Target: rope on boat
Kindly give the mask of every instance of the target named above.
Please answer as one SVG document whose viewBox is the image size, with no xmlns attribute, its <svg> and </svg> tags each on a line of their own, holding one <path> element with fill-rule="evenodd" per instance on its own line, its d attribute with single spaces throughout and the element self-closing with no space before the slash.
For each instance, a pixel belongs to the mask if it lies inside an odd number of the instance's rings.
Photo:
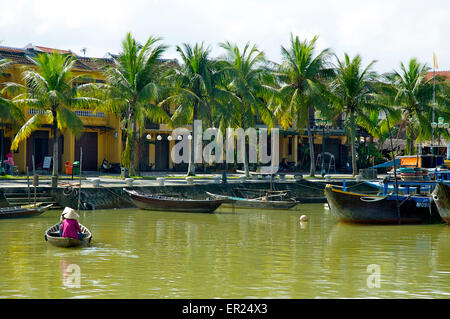
<svg viewBox="0 0 450 319">
<path fill-rule="evenodd" d="M 406 199 L 403 200 L 399 205 L 399 207 L 404 204 L 404 203 L 410 199 L 411 195 L 407 195 Z"/>
</svg>

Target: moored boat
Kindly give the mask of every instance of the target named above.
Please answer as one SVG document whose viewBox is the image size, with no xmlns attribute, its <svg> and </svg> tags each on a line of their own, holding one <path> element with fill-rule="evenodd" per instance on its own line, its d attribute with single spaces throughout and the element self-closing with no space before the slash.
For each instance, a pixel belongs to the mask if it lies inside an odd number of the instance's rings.
<svg viewBox="0 0 450 319">
<path fill-rule="evenodd" d="M 432 194 L 432 196 L 433 200 L 436 205 L 439 214 L 444 221 L 448 224 L 450 224 L 450 186 L 440 182 L 438 182 Z"/>
<path fill-rule="evenodd" d="M 129 196 L 133 203 L 139 208 L 148 210 L 180 212 L 203 213 L 213 213 L 220 205 L 230 201 L 225 199 L 189 199 L 155 195 L 140 194 L 133 190 L 123 189 Z"/>
<path fill-rule="evenodd" d="M 327 185 L 325 190 L 328 203 L 333 214 L 341 221 L 355 223 L 378 224 L 417 224 L 429 222 L 432 223 L 441 221 L 435 210 L 431 204 L 431 197 L 420 195 L 415 196 L 409 195 L 398 195 L 399 210 L 397 207 L 397 200 L 396 196 L 391 194 L 382 196 L 353 193 L 334 188 L 330 185 Z"/>
<path fill-rule="evenodd" d="M 86 234 L 85 238 L 82 240 L 66 237 L 60 237 L 59 231 L 61 223 L 57 223 L 45 231 L 45 240 L 51 244 L 58 247 L 84 247 L 89 245 L 92 239 L 92 235 L 89 229 L 84 226 L 80 223 L 81 232 Z"/>
<path fill-rule="evenodd" d="M 50 205 L 42 206 L 20 206 L 8 207 L 0 208 L 0 219 L 17 218 L 23 218 L 37 216 L 43 213 L 49 209 L 53 204 L 48 204 Z"/>
<path fill-rule="evenodd" d="M 253 199 L 237 197 L 224 195 L 214 194 L 206 192 L 210 196 L 216 199 L 220 199 L 229 200 L 229 202 L 223 204 L 223 207 L 246 208 L 271 209 L 269 210 L 284 210 L 289 209 L 297 205 L 297 201 L 291 200 L 287 201 L 283 200 L 278 201 L 266 200 L 259 198 L 253 198 Z"/>
</svg>

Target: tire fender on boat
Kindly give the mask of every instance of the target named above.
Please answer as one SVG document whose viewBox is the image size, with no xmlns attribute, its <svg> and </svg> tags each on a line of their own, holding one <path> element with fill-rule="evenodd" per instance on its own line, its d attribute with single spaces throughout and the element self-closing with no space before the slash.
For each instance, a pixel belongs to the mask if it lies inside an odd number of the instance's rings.
<svg viewBox="0 0 450 319">
<path fill-rule="evenodd" d="M 73 191 L 73 188 L 70 186 L 68 186 L 64 188 L 63 193 L 66 196 L 70 196 Z"/>
<path fill-rule="evenodd" d="M 376 202 L 384 199 L 387 197 L 372 197 L 366 196 L 368 197 L 360 197 L 360 200 L 366 202 Z"/>
</svg>

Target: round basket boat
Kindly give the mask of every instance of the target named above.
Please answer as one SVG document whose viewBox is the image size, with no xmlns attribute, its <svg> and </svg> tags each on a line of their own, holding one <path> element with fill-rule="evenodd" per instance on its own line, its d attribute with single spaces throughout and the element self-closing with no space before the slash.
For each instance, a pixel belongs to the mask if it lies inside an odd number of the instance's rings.
<svg viewBox="0 0 450 319">
<path fill-rule="evenodd" d="M 81 223 L 80 226 L 82 233 L 86 234 L 85 239 L 81 240 L 73 238 L 64 237 L 60 237 L 59 233 L 60 227 L 60 223 L 58 223 L 46 230 L 45 235 L 45 240 L 55 246 L 60 247 L 82 247 L 89 246 L 92 239 L 92 235 L 90 231 L 84 226 Z"/>
</svg>

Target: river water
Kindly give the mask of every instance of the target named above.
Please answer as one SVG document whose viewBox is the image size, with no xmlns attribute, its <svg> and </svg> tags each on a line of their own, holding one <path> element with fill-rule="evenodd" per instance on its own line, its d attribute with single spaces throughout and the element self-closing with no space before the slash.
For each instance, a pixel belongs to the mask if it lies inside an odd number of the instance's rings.
<svg viewBox="0 0 450 319">
<path fill-rule="evenodd" d="M 93 241 L 91 247 L 70 249 L 55 247 L 44 241 L 44 231 L 59 220 L 60 211 L 52 211 L 27 219 L 0 220 L 0 298 L 221 298 L 450 298 L 450 227 L 443 224 L 408 226 L 370 226 L 343 224 L 338 222 L 324 204 L 304 204 L 291 211 L 235 210 L 221 210 L 214 214 L 175 213 L 138 210 L 83 211 L 79 220 L 93 232 Z M 300 223 L 299 218 L 303 213 L 309 217 L 309 222 Z"/>
</svg>

